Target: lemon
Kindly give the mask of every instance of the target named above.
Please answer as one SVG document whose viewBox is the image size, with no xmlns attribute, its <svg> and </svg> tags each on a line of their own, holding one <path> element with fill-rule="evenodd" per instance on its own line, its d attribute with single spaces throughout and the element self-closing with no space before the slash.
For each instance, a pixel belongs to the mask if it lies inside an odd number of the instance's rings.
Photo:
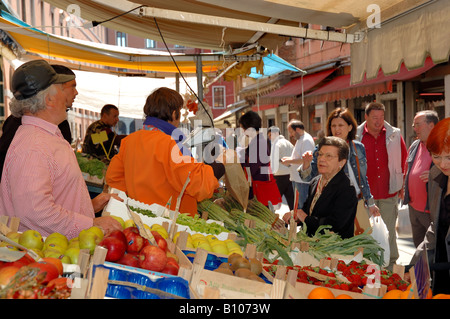
<svg viewBox="0 0 450 319">
<path fill-rule="evenodd" d="M 124 229 L 129 227 L 133 227 L 136 226 L 133 220 L 131 219 L 129 219 L 125 221 L 124 224 Z"/>
<path fill-rule="evenodd" d="M 164 239 L 166 239 L 170 236 L 169 235 L 167 231 L 162 225 L 156 224 L 154 224 L 151 226 L 151 230 L 157 231 Z"/>
<path fill-rule="evenodd" d="M 208 242 L 207 240 L 203 240 L 205 241 L 200 241 L 197 247 L 195 248 L 200 248 L 204 249 L 208 251 L 212 251 L 212 247 L 211 246 Z"/>
<path fill-rule="evenodd" d="M 228 255 L 229 253 L 228 249 L 225 244 L 223 245 L 217 244 L 212 246 L 212 252 L 219 254 Z"/>
<path fill-rule="evenodd" d="M 201 238 L 206 239 L 204 235 L 199 233 L 194 233 L 196 234 L 191 235 L 192 240 L 194 240 L 198 238 Z"/>
<path fill-rule="evenodd" d="M 124 230 L 125 227 L 125 222 L 122 217 L 118 216 L 111 215 L 109 216 L 117 220 L 121 225 Z"/>
</svg>

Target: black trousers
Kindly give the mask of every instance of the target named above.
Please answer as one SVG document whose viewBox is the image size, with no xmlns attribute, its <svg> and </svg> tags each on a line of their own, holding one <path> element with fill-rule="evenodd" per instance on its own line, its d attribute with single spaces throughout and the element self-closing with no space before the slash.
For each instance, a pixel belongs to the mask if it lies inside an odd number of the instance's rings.
<svg viewBox="0 0 450 319">
<path fill-rule="evenodd" d="M 292 183 L 290 180 L 290 175 L 274 175 L 280 194 L 282 197 L 284 195 L 290 210 L 293 210 L 294 206 L 294 191 Z"/>
</svg>

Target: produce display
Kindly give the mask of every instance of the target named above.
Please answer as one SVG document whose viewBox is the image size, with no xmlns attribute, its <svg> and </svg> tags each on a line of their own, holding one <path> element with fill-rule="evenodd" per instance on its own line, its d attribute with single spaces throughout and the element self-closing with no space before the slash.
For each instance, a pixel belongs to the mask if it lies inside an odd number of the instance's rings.
<svg viewBox="0 0 450 319">
<path fill-rule="evenodd" d="M 297 281 L 299 282 L 347 291 L 362 293 L 362 289 L 366 285 L 368 280 L 375 280 L 375 270 L 367 268 L 371 265 L 364 261 L 360 262 L 352 261 L 347 264 L 342 260 L 339 259 L 335 270 L 327 269 L 316 266 L 292 266 L 286 267 L 286 273 L 292 269 L 298 271 L 297 276 Z M 387 291 L 395 289 L 406 291 L 410 283 L 402 279 L 398 274 L 382 269 L 379 276 L 381 285 L 387 285 Z M 264 268 L 270 275 L 274 276 L 278 266 L 275 262 L 274 264 L 264 264 Z"/>
<path fill-rule="evenodd" d="M 186 249 L 192 249 L 201 248 L 207 250 L 205 251 L 216 253 L 222 255 L 228 255 L 236 253 L 242 256 L 243 252 L 238 244 L 234 241 L 230 239 L 222 240 L 219 239 L 213 235 L 209 235 L 205 236 L 202 234 L 198 233 L 192 235 L 188 233 L 187 238 Z M 177 243 L 180 233 L 180 232 L 175 234 L 173 239 L 174 243 Z"/>
<path fill-rule="evenodd" d="M 101 179 L 103 178 L 106 171 L 106 164 L 99 160 L 95 158 L 89 157 L 80 153 L 76 152 L 76 156 L 80 169 L 82 172 L 87 173 L 92 176 L 95 176 Z"/>
<path fill-rule="evenodd" d="M 44 238 L 35 230 L 8 233 L 7 237 L 37 254 L 40 258 L 37 262 L 28 254 L 13 262 L 0 262 L 0 299 L 69 299 L 72 293 L 71 280 L 65 277 L 64 268 L 71 264 L 78 264 L 81 251 L 88 251 L 92 256 L 99 246 L 105 248 L 105 267 L 112 270 L 119 278 L 108 277 L 106 297 L 123 299 L 136 298 L 190 298 L 189 290 L 200 287 L 206 282 L 220 289 L 229 290 L 225 294 L 232 296 L 234 291 L 241 295 L 263 293 L 272 296 L 272 277 L 280 278 L 280 265 L 286 270 L 286 279 L 291 270 L 295 270 L 297 285 L 288 287 L 293 290 L 283 292 L 284 296 L 313 299 L 350 299 L 357 298 L 408 299 L 412 297 L 413 283 L 381 267 L 383 260 L 383 250 L 368 232 L 346 239 L 331 231 L 329 225 L 320 226 L 313 236 L 307 236 L 306 224 L 294 233 L 288 234 L 283 221 L 273 212 L 255 199 L 249 201 L 247 209 L 243 210 L 239 203 L 226 193 L 221 193 L 218 200 L 208 199 L 198 203 L 199 215 L 194 217 L 183 214 L 177 215 L 177 224 L 189 227 L 190 232 L 178 231 L 171 238 L 166 228 L 168 223 L 162 223 L 151 210 L 134 207 L 129 208 L 135 212 L 155 219 L 144 219 L 155 223 L 143 223 L 147 235 L 151 234 L 155 242 L 153 246 L 132 219 L 125 220 L 118 216 L 113 216 L 122 226 L 122 230 L 116 230 L 105 236 L 102 230 L 95 226 L 80 231 L 77 237 L 70 240 L 60 233 L 53 233 Z M 206 259 L 204 268 L 197 274 L 203 283 L 195 287 L 188 286 L 192 270 L 193 259 L 200 254 L 198 261 Z M 372 295 L 366 290 L 375 281 L 384 288 Z M 246 288 L 250 284 L 240 281 L 241 278 L 257 281 L 254 290 Z M 433 297 L 429 289 L 427 298 L 443 299 L 450 297 L 442 293 Z M 0 242 L 0 247 L 6 247 L 11 250 L 19 249 L 7 242 Z M 220 239 L 220 234 L 234 232 L 230 239 Z M 156 273 L 158 278 L 149 280 L 147 275 Z M 362 247 L 363 256 L 353 257 Z M 206 212 L 210 220 L 205 220 L 200 216 Z M 182 233 L 185 246 L 179 243 Z M 137 224 L 142 226 L 141 222 L 133 215 Z M 233 277 L 219 275 L 214 273 L 226 274 Z M 174 252 L 174 243 L 179 245 Z M 254 256 L 258 258 L 249 258 L 247 254 Z"/>
</svg>

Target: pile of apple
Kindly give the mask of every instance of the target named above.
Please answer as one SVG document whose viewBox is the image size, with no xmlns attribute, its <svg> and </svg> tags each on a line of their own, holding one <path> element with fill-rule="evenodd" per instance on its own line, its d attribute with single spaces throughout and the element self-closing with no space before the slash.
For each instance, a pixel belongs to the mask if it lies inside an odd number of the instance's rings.
<svg viewBox="0 0 450 319">
<path fill-rule="evenodd" d="M 98 245 L 107 249 L 106 261 L 113 262 L 125 265 L 154 271 L 173 275 L 177 275 L 179 270 L 178 257 L 167 249 L 167 240 L 158 232 L 152 229 L 151 232 L 157 245 L 152 245 L 149 240 L 143 237 L 136 226 L 131 226 L 126 228 L 122 231 L 118 230 L 111 232 L 108 236 L 104 237 Z"/>
</svg>

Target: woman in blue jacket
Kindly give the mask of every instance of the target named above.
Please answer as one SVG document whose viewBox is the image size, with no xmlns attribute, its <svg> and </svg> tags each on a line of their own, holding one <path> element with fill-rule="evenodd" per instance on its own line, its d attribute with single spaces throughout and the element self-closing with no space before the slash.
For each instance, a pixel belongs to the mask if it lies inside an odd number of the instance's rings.
<svg viewBox="0 0 450 319">
<path fill-rule="evenodd" d="M 350 149 L 347 165 L 343 168 L 346 174 L 355 188 L 356 193 L 359 199 L 363 199 L 371 215 L 379 216 L 379 209 L 375 204 L 373 196 L 372 196 L 366 175 L 367 169 L 367 165 L 365 148 L 363 144 L 355 140 L 357 124 L 355 119 L 348 109 L 337 108 L 328 116 L 326 127 L 326 135 L 339 137 L 348 142 Z M 316 148 L 313 154 L 307 152 L 303 156 L 303 164 L 299 169 L 302 179 L 306 181 L 310 181 L 314 177 L 318 175 L 317 164 L 317 156 L 318 150 Z"/>
</svg>

